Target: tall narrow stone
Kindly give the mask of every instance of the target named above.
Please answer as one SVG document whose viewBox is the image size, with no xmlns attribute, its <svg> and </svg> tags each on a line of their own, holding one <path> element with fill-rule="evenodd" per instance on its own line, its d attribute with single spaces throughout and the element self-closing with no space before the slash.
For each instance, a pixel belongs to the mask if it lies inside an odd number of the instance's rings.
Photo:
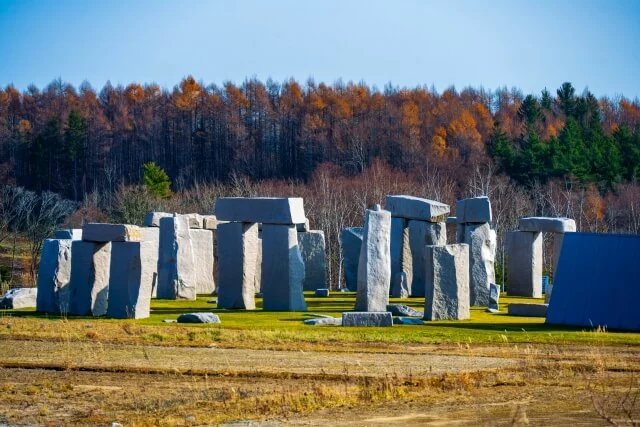
<svg viewBox="0 0 640 427">
<path fill-rule="evenodd" d="M 160 238 L 160 230 L 158 226 L 154 226 L 152 227 L 142 227 L 143 241 L 146 242 L 150 242 L 150 245 L 144 245 L 142 248 L 143 251 L 142 256 L 142 262 L 145 263 L 146 267 L 151 269 L 151 275 L 149 276 L 152 284 L 152 297 L 157 297 L 158 277 L 158 272 L 159 252 L 160 248 L 159 244 Z"/>
<path fill-rule="evenodd" d="M 194 257 L 194 270 L 196 290 L 197 294 L 210 294 L 214 292 L 215 286 L 213 273 L 214 269 L 214 250 L 213 231 L 206 229 L 191 229 L 190 232 L 192 242 Z"/>
<path fill-rule="evenodd" d="M 360 256 L 360 252 L 362 244 L 363 231 L 363 227 L 350 227 L 342 230 L 340 238 L 341 248 L 341 252 L 343 260 L 345 283 L 346 288 L 350 291 L 356 291 L 357 287 L 358 265 Z"/>
<path fill-rule="evenodd" d="M 359 262 L 357 281 L 358 286 L 355 309 L 357 311 L 384 312 L 389 300 L 391 273 L 390 241 L 391 235 L 391 212 L 383 210 L 367 210 Z"/>
<path fill-rule="evenodd" d="M 231 222 L 223 224 L 218 224 L 217 231 L 218 257 L 218 308 L 233 309 L 255 309 L 255 280 L 258 245 L 258 225 L 254 223 Z"/>
<path fill-rule="evenodd" d="M 37 311 L 49 313 L 67 313 L 69 309 L 71 267 L 72 253 L 72 240 L 68 239 L 48 239 L 43 242 L 41 258 L 39 268 L 38 281 L 37 286 L 38 290 L 36 303 Z"/>
<path fill-rule="evenodd" d="M 298 242 L 305 267 L 305 276 L 303 288 L 310 291 L 327 287 L 326 272 L 325 236 L 323 231 L 316 230 L 305 232 L 298 232 L 297 236 Z"/>
<path fill-rule="evenodd" d="M 426 273 L 427 277 L 427 283 L 425 299 L 425 320 L 461 320 L 470 318 L 469 293 L 469 249 L 467 244 L 454 244 L 442 246 L 426 246 L 426 255 L 430 260 Z"/>
<path fill-rule="evenodd" d="M 160 223 L 160 233 L 158 273 L 158 286 L 157 297 L 163 299 L 183 299 L 196 300 L 196 294 L 194 257 L 188 219 L 182 216 L 161 218 Z"/>
<path fill-rule="evenodd" d="M 446 245 L 446 223 L 442 222 L 438 223 L 433 223 L 424 221 L 412 220 L 409 223 L 409 239 L 412 257 L 413 276 L 409 284 L 409 289 L 412 296 L 425 296 L 426 270 L 429 266 L 430 260 L 425 256 L 426 252 L 425 245 Z"/>
<path fill-rule="evenodd" d="M 261 231 L 258 234 L 258 240 L 256 254 L 257 254 L 256 259 L 256 263 L 254 279 L 254 293 L 260 293 L 262 289 L 261 280 L 262 276 L 261 271 L 262 273 L 262 244 Z"/>
<path fill-rule="evenodd" d="M 555 281 L 556 274 L 562 248 L 565 234 L 563 233 L 554 233 L 553 236 L 553 277 Z"/>
<path fill-rule="evenodd" d="M 107 311 L 107 317 L 125 319 L 140 319 L 150 317 L 150 303 L 152 291 L 152 282 L 148 276 L 154 273 L 147 268 L 142 261 L 141 253 L 148 251 L 153 244 L 149 242 L 113 242 L 111 249 L 111 260 L 109 284 L 109 299 Z"/>
<path fill-rule="evenodd" d="M 506 250 L 508 274 L 506 284 L 506 290 L 508 295 L 534 297 L 538 298 L 542 297 L 542 268 L 543 264 L 542 255 L 542 232 L 533 232 L 513 231 L 507 233 L 506 244 Z"/>
<path fill-rule="evenodd" d="M 466 224 L 464 243 L 468 244 L 470 252 L 469 256 L 470 276 L 470 302 L 472 306 L 488 306 L 489 302 L 489 298 L 490 284 L 495 282 L 495 271 L 494 267 L 496 248 L 496 235 L 495 231 L 491 229 L 489 223 L 483 224 Z"/>
<path fill-rule="evenodd" d="M 391 222 L 391 239 L 390 243 L 391 265 L 391 292 L 393 297 L 399 297 L 402 293 L 401 289 L 393 285 L 399 285 L 404 283 L 408 290 L 411 291 L 408 287 L 412 281 L 413 273 L 413 266 L 409 236 L 408 221 L 403 218 L 392 217 Z M 404 272 L 405 273 L 404 280 L 399 276 Z"/>
<path fill-rule="evenodd" d="M 84 316 L 88 315 L 99 316 L 105 315 L 107 311 L 109 278 L 111 253 L 111 243 L 103 243 L 80 241 L 73 241 L 72 246 L 72 254 L 70 289 L 71 293 L 70 310 L 71 314 Z"/>
<path fill-rule="evenodd" d="M 263 309 L 275 311 L 307 311 L 303 293 L 303 283 L 305 276 L 305 266 L 298 243 L 296 225 L 263 224 L 262 235 L 263 250 L 262 255 L 262 277 L 261 282 L 263 298 Z"/>
</svg>

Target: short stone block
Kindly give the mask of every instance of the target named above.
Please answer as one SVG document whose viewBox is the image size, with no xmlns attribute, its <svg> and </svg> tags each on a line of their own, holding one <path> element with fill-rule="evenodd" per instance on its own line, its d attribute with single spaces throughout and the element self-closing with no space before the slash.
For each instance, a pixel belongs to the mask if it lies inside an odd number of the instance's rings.
<svg viewBox="0 0 640 427">
<path fill-rule="evenodd" d="M 575 220 L 569 218 L 559 217 L 523 217 L 525 218 L 520 218 L 518 227 L 519 231 L 536 232 L 548 232 L 557 233 L 576 232 L 576 225 Z"/>
<path fill-rule="evenodd" d="M 148 318 L 150 314 L 150 305 L 152 290 L 152 282 L 146 277 L 149 273 L 144 271 L 141 256 L 143 246 L 149 246 L 150 242 L 113 242 L 111 249 L 111 261 L 109 277 L 109 288 L 107 317 L 125 319 L 137 319 Z"/>
<path fill-rule="evenodd" d="M 389 327 L 393 326 L 393 318 L 391 312 L 342 312 L 342 326 L 353 327 Z"/>
<path fill-rule="evenodd" d="M 7 291 L 0 299 L 0 309 L 12 309 L 35 308 L 37 303 L 37 288 L 14 288 Z"/>
<path fill-rule="evenodd" d="M 294 197 L 290 198 L 248 197 L 227 197 L 219 198 L 216 202 L 215 214 L 218 220 L 229 221 L 246 222 L 270 224 L 298 224 L 305 223 L 306 220 L 303 203 L 303 199 Z"/>
<path fill-rule="evenodd" d="M 140 227 L 134 225 L 120 224 L 94 223 L 88 223 L 83 226 L 82 231 L 82 237 L 84 241 L 103 242 L 137 242 L 142 241 L 142 233 Z"/>
<path fill-rule="evenodd" d="M 547 310 L 548 308 L 548 304 L 524 303 L 510 303 L 508 306 L 508 314 L 514 316 L 539 317 L 546 317 Z"/>
<path fill-rule="evenodd" d="M 221 323 L 219 316 L 217 314 L 206 312 L 199 312 L 197 313 L 185 313 L 180 315 L 177 320 L 177 323 L 198 323 L 217 324 Z"/>
<path fill-rule="evenodd" d="M 506 252 L 508 274 L 506 284 L 506 290 L 509 296 L 522 296 L 539 298 L 542 297 L 542 269 L 543 265 L 542 252 L 542 234 L 538 232 L 511 231 L 506 233 L 506 244 L 505 248 Z"/>
<path fill-rule="evenodd" d="M 424 320 L 461 320 L 470 318 L 469 279 L 469 249 L 467 244 L 453 244 L 442 246 L 427 246 L 427 258 L 431 260 L 431 264 L 427 269 L 427 283 L 425 295 L 425 313 Z"/>
<path fill-rule="evenodd" d="M 450 211 L 449 205 L 435 201 L 417 197 L 405 195 L 388 195 L 385 199 L 385 209 L 391 212 L 391 216 L 432 222 L 440 222 L 445 221 Z"/>
<path fill-rule="evenodd" d="M 485 196 L 470 198 L 457 201 L 456 206 L 457 223 L 488 223 L 492 221 L 492 215 L 491 204 L 489 198 Z"/>
</svg>

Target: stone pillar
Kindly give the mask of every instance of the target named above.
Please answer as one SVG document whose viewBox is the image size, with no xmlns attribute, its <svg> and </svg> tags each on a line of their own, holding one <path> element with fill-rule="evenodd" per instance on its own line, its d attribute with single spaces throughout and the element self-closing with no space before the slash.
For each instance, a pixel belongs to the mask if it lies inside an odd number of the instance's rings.
<svg viewBox="0 0 640 427">
<path fill-rule="evenodd" d="M 298 245 L 297 232 L 295 224 L 289 225 L 263 224 L 262 237 L 262 246 L 263 244 L 261 282 L 263 298 L 263 309 L 273 311 L 307 311 L 303 293 L 303 283 L 305 276 L 305 265 Z"/>
<path fill-rule="evenodd" d="M 323 231 L 316 230 L 305 232 L 298 232 L 297 236 L 298 242 L 305 267 L 305 277 L 303 287 L 304 290 L 311 291 L 322 288 L 327 288 L 326 269 L 325 237 Z"/>
<path fill-rule="evenodd" d="M 437 223 L 415 220 L 409 220 L 409 239 L 412 257 L 413 278 L 408 284 L 409 289 L 411 296 L 425 296 L 426 274 L 426 269 L 429 268 L 430 259 L 425 256 L 426 252 L 425 245 L 446 245 L 446 222 L 437 222 Z"/>
<path fill-rule="evenodd" d="M 350 227 L 342 230 L 340 239 L 341 245 L 341 251 L 343 260 L 345 283 L 346 288 L 350 291 L 357 291 L 357 284 L 358 266 L 363 235 L 363 227 Z"/>
<path fill-rule="evenodd" d="M 563 244 L 564 237 L 564 233 L 554 233 L 553 236 L 553 277 L 555 282 L 556 273 L 558 265 Z"/>
<path fill-rule="evenodd" d="M 218 308 L 233 309 L 255 309 L 255 280 L 258 244 L 258 225 L 254 223 L 231 222 L 223 224 L 218 224 L 217 233 L 218 255 Z"/>
<path fill-rule="evenodd" d="M 37 295 L 36 306 L 38 312 L 55 313 L 67 313 L 69 309 L 69 305 L 70 289 L 69 284 L 71 275 L 72 245 L 72 240 L 68 239 L 46 239 L 43 243 L 41 258 L 40 262 L 37 286 L 38 290 Z"/>
<path fill-rule="evenodd" d="M 470 304 L 473 306 L 488 306 L 489 302 L 489 296 L 490 284 L 495 282 L 495 271 L 494 267 L 496 248 L 496 232 L 490 228 L 488 222 L 483 224 L 465 224 L 464 228 L 465 232 L 464 243 L 468 244 L 470 252 L 469 256 L 470 266 Z"/>
<path fill-rule="evenodd" d="M 190 232 L 194 256 L 196 294 L 212 294 L 215 289 L 215 285 L 213 273 L 214 271 L 214 250 L 213 231 L 206 229 L 191 229 Z"/>
<path fill-rule="evenodd" d="M 427 281 L 425 300 L 424 320 L 461 320 L 470 318 L 469 293 L 469 249 L 467 244 L 453 244 L 441 246 L 426 246 L 426 256 L 429 260 L 426 273 Z"/>
<path fill-rule="evenodd" d="M 358 284 L 355 311 L 385 312 L 389 299 L 391 272 L 390 240 L 391 228 L 391 215 L 389 211 L 379 210 L 367 210 L 359 261 L 357 280 Z"/>
<path fill-rule="evenodd" d="M 160 218 L 160 232 L 158 274 L 158 286 L 157 297 L 163 299 L 183 299 L 196 300 L 195 273 L 195 262 L 189 226 L 187 217 L 182 216 Z"/>
<path fill-rule="evenodd" d="M 111 250 L 111 242 L 103 243 L 80 241 L 73 241 L 72 246 L 72 255 L 70 288 L 71 294 L 69 310 L 70 314 L 85 316 L 89 315 L 98 316 L 105 315 L 107 311 Z"/>
<path fill-rule="evenodd" d="M 258 234 L 258 240 L 256 254 L 257 254 L 256 259 L 256 265 L 254 277 L 254 293 L 258 293 L 261 292 L 262 286 L 261 287 L 262 265 L 262 244 L 261 231 Z"/>
<path fill-rule="evenodd" d="M 413 273 L 413 266 L 409 236 L 408 222 L 405 218 L 391 217 L 391 239 L 390 243 L 391 265 L 391 293 L 393 297 L 399 297 L 403 294 L 402 287 L 403 282 L 407 291 L 411 290 L 408 287 L 412 281 Z M 400 276 L 404 272 L 404 279 Z"/>
<path fill-rule="evenodd" d="M 542 297 L 542 268 L 543 264 L 542 253 L 542 232 L 511 231 L 507 233 L 506 240 L 506 248 L 508 275 L 506 283 L 506 292 L 511 296 Z"/>
<path fill-rule="evenodd" d="M 157 296 L 158 276 L 159 244 L 160 229 L 156 226 L 152 227 L 142 227 L 143 242 L 150 242 L 150 245 L 145 245 L 144 248 L 149 248 L 142 255 L 143 262 L 152 267 L 152 274 L 151 278 L 152 284 L 152 298 Z"/>
<path fill-rule="evenodd" d="M 143 264 L 141 254 L 150 250 L 153 246 L 153 242 L 112 242 L 111 247 L 111 258 L 107 317 L 125 319 L 137 319 L 148 318 L 150 314 L 150 303 L 152 291 L 152 282 L 149 277 L 153 275 L 152 266 Z"/>
</svg>

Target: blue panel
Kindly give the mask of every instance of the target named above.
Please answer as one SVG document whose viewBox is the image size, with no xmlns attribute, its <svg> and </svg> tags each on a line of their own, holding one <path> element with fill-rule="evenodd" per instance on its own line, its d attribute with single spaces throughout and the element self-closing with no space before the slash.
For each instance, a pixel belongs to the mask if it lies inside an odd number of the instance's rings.
<svg viewBox="0 0 640 427">
<path fill-rule="evenodd" d="M 599 234 L 591 233 L 566 233 L 564 239 L 546 319 L 547 323 L 592 327 L 603 326 L 609 329 L 618 329 L 640 331 L 640 235 Z"/>
</svg>

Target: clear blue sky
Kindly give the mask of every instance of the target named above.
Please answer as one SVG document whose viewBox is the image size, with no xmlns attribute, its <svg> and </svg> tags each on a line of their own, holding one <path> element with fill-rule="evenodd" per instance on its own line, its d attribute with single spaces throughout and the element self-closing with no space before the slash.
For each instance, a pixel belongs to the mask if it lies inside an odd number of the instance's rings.
<svg viewBox="0 0 640 427">
<path fill-rule="evenodd" d="M 565 81 L 571 81 L 580 92 L 587 86 L 597 96 L 622 94 L 630 98 L 640 97 L 640 0 L 615 1 L 597 0 L 413 1 L 337 0 L 305 1 L 256 0 L 200 1 L 139 0 L 119 1 L 91 0 L 0 0 L 0 87 L 12 83 L 21 90 L 33 83 L 41 88 L 58 77 L 77 86 L 85 79 L 99 90 L 108 79 L 113 83 L 154 82 L 170 89 L 188 74 L 206 83 L 241 82 L 247 77 L 281 80 L 291 77 L 303 82 L 312 76 L 317 82 L 360 81 L 383 88 L 387 82 L 400 86 L 434 85 L 440 91 L 453 84 L 459 89 L 469 85 L 493 89 L 504 86 L 521 88 L 525 93 L 539 93 L 545 86 L 553 92 Z"/>
</svg>

